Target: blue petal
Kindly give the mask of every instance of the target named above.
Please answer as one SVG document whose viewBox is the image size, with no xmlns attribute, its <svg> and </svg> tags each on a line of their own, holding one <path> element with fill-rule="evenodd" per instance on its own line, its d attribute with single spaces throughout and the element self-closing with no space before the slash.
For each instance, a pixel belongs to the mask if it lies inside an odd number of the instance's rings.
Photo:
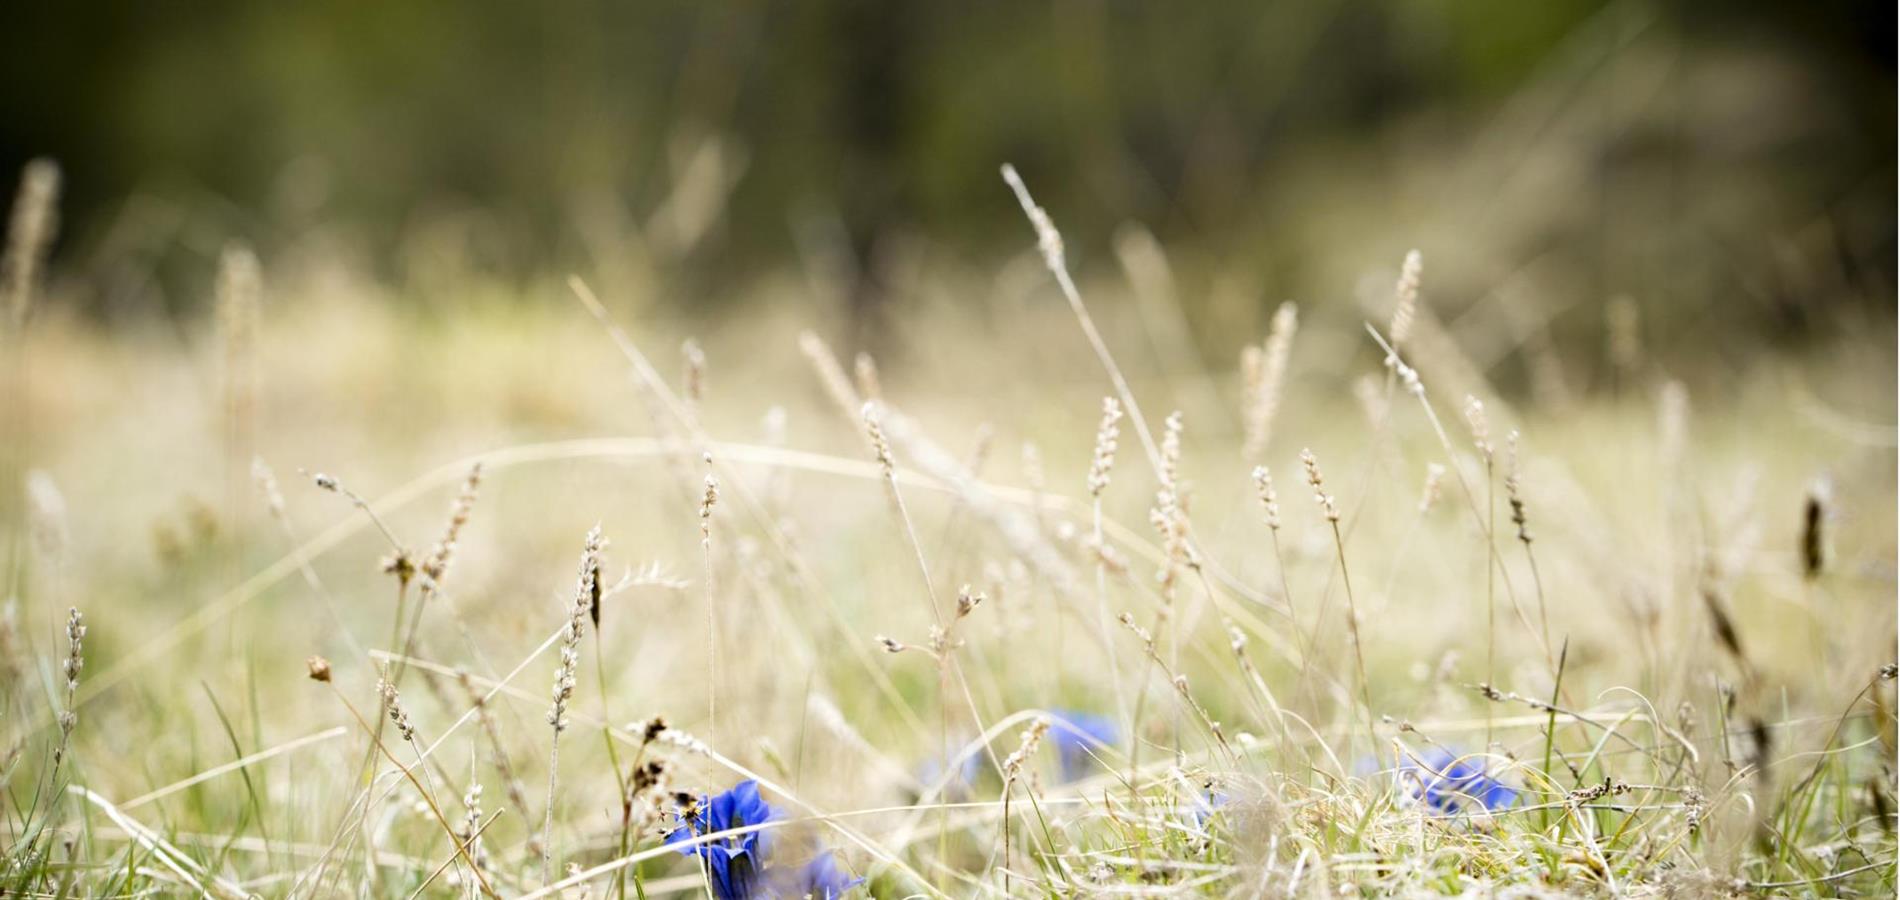
<svg viewBox="0 0 1900 900">
<path fill-rule="evenodd" d="M 1113 745 L 1118 739 L 1115 723 L 1104 717 L 1071 710 L 1056 710 L 1051 722 L 1051 737 L 1057 749 L 1064 780 L 1075 780 L 1085 773 L 1093 758 L 1092 752 L 1096 747 Z"/>
<path fill-rule="evenodd" d="M 865 879 L 852 877 L 838 867 L 834 854 L 827 850 L 794 870 L 781 870 L 774 884 L 774 895 L 784 898 L 816 898 L 820 900 L 834 900 L 864 883 Z"/>
<path fill-rule="evenodd" d="M 1400 763 L 1401 777 L 1410 777 L 1414 796 L 1426 805 L 1442 813 L 1450 814 L 1460 812 L 1468 802 L 1473 802 L 1487 810 L 1496 811 L 1512 806 L 1518 793 L 1487 773 L 1482 761 L 1461 757 L 1443 748 L 1431 748 L 1419 754 L 1406 753 Z"/>
</svg>

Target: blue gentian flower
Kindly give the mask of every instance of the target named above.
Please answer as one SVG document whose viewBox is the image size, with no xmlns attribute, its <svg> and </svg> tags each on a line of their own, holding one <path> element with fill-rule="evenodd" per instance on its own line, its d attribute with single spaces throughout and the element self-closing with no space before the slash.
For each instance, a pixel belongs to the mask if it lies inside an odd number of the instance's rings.
<svg viewBox="0 0 1900 900">
<path fill-rule="evenodd" d="M 761 830 L 725 837 L 699 844 L 686 844 L 678 849 L 681 854 L 701 857 L 706 864 L 714 892 L 720 900 L 750 900 L 761 895 L 763 861 L 768 845 L 767 833 Z M 762 824 L 776 817 L 778 812 L 761 798 L 756 781 L 746 779 L 725 793 L 708 798 L 702 797 L 697 809 L 678 817 L 682 825 L 667 836 L 666 844 L 683 844 L 698 837 L 731 829 Z"/>
<path fill-rule="evenodd" d="M 1093 753 L 1097 748 L 1114 745 L 1117 741 L 1117 730 L 1114 722 L 1104 717 L 1073 711 L 1056 711 L 1051 720 L 1050 735 L 1056 747 L 1063 781 L 1074 781 L 1086 774 L 1094 758 Z"/>
<path fill-rule="evenodd" d="M 851 876 L 839 867 L 833 852 L 825 851 L 794 870 L 774 870 L 773 896 L 781 898 L 810 898 L 814 900 L 836 900 L 864 882 L 864 878 Z"/>
<path fill-rule="evenodd" d="M 1508 808 L 1516 802 L 1518 792 L 1487 773 L 1481 761 L 1463 757 L 1443 748 L 1431 748 L 1419 754 L 1404 752 L 1400 765 L 1400 778 L 1416 799 L 1441 814 L 1455 814 L 1472 807 L 1494 812 Z"/>
<path fill-rule="evenodd" d="M 1196 827 L 1204 827 L 1217 811 L 1228 804 L 1230 797 L 1226 792 L 1218 791 L 1210 791 L 1204 794 L 1196 795 L 1194 799 L 1194 814 Z"/>
</svg>

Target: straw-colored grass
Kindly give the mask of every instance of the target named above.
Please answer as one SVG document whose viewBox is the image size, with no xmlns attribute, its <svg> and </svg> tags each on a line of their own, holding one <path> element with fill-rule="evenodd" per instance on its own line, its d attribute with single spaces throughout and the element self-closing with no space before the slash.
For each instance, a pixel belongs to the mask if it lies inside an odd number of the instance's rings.
<svg viewBox="0 0 1900 900">
<path fill-rule="evenodd" d="M 247 256 L 225 322 L 192 323 L 208 339 L 182 347 L 47 316 L 9 333 L 35 370 L 11 408 L 34 427 L 9 439 L 38 499 L 7 522 L 12 561 L 0 634 L 0 895 L 659 896 L 707 893 L 703 861 L 662 843 L 684 807 L 752 778 L 780 815 L 731 830 L 770 832 L 771 866 L 791 866 L 828 847 L 872 896 L 1607 894 L 1890 895 L 1894 889 L 1895 458 L 1890 377 L 1829 358 L 1789 358 L 1711 379 L 1639 341 L 1624 309 L 1607 384 L 1556 412 L 1490 380 L 1431 302 L 1430 265 L 1390 259 L 1376 309 L 1306 301 L 1207 358 L 1251 360 L 1212 378 L 1226 411 L 1171 394 L 1172 374 L 1206 372 L 1204 362 L 1147 353 L 1122 285 L 1075 279 L 1055 223 L 1010 171 L 1047 284 L 992 310 L 1002 326 L 925 304 L 898 327 L 898 346 L 847 371 L 798 304 L 765 288 L 744 313 L 687 324 L 628 317 L 628 299 L 550 283 L 531 304 L 474 304 L 447 320 L 330 294 L 327 280 L 258 279 Z M 1407 761 L 1440 749 L 1515 791 L 1511 804 L 1435 809 Z M 1835 338 L 1890 364 L 1892 333 Z M 256 496 L 212 506 L 235 472 L 254 472 Z M 1084 716 L 1111 722 L 1113 734 L 1077 737 Z"/>
</svg>

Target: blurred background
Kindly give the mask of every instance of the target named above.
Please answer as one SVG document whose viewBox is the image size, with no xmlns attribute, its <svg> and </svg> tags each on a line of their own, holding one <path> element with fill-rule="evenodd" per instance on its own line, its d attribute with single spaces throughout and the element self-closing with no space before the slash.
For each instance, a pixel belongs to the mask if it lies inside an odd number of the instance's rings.
<svg viewBox="0 0 1900 900">
<path fill-rule="evenodd" d="M 326 268 L 369 274 L 396 304 L 455 310 L 473 278 L 522 303 L 572 302 L 546 285 L 571 270 L 656 315 L 697 317 L 767 299 L 841 322 L 844 349 L 901 347 L 889 328 L 950 272 L 989 275 L 1032 240 L 996 169 L 1013 161 L 1064 230 L 1080 271 L 1165 286 L 1187 313 L 1184 338 L 1221 359 L 1260 333 L 1277 302 L 1348 303 L 1370 277 L 1382 298 L 1406 248 L 1425 251 L 1434 309 L 1484 315 L 1521 343 L 1530 336 L 1586 358 L 1598 356 L 1607 310 L 1638 311 L 1652 343 L 1690 344 L 1739 366 L 1760 343 L 1799 348 L 1845 330 L 1892 329 L 1895 243 L 1895 93 L 1891 7 L 1883 3 L 1441 0 L 1164 4 L 1064 0 L 1043 4 L 581 2 L 554 4 L 200 2 L 11 3 L 0 18 L 0 167 L 10 181 L 30 157 L 54 157 L 66 175 L 53 290 L 69 313 L 113 323 L 164 322 L 208 310 L 221 247 L 236 239 L 255 247 L 277 284 Z"/>
</svg>

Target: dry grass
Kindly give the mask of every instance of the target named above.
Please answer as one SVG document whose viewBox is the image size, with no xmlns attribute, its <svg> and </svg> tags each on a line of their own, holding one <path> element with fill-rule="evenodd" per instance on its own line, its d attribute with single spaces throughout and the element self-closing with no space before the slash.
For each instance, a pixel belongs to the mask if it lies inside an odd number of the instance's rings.
<svg viewBox="0 0 1900 900">
<path fill-rule="evenodd" d="M 9 519 L 10 594 L 0 632 L 6 894 L 657 896 L 708 891 L 708 871 L 661 842 L 683 808 L 749 777 L 782 815 L 760 826 L 787 861 L 830 847 L 874 896 L 1331 895 L 1340 893 L 1889 894 L 1894 890 L 1894 434 L 1840 409 L 1891 410 L 1893 384 L 1852 355 L 1892 363 L 1891 333 L 1841 337 L 1837 359 L 1776 361 L 1691 390 L 1616 308 L 1610 390 L 1518 409 L 1431 308 L 1429 271 L 1410 256 L 1375 309 L 1287 305 L 1241 367 L 1210 382 L 1225 407 L 1168 415 L 1158 436 L 1142 413 L 1177 405 L 1167 386 L 1201 361 L 1140 354 L 1132 307 L 1112 282 L 1087 306 L 1054 225 L 1010 172 L 1054 284 L 1026 293 L 991 331 L 961 311 L 920 307 L 883 365 L 859 355 L 852 375 L 778 296 L 715 323 L 629 323 L 621 299 L 547 288 L 545 305 L 472 306 L 450 321 L 419 318 L 301 281 L 259 288 L 249 256 L 229 256 L 223 339 L 183 348 L 48 317 L 9 332 L 9 348 L 33 347 L 8 451 L 37 485 Z M 1510 805 L 1442 814 L 1405 762 L 1440 749 L 1516 791 Z M 256 472 L 256 495 L 210 506 L 236 473 Z M 1018 469 L 991 461 L 991 442 L 1029 444 Z M 1280 501 L 1301 471 L 1317 502 Z M 1088 716 L 1113 733 L 1079 737 Z"/>
</svg>

